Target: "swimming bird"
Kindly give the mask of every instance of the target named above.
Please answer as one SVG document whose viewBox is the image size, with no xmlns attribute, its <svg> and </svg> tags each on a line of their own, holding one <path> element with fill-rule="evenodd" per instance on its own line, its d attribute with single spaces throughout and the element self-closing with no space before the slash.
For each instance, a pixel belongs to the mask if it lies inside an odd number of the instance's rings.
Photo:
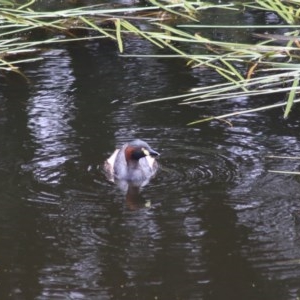
<svg viewBox="0 0 300 300">
<path fill-rule="evenodd" d="M 145 141 L 138 139 L 130 142 L 123 145 L 120 149 L 116 149 L 112 155 L 106 160 L 104 168 L 109 175 L 109 179 L 112 181 L 124 181 L 130 184 L 138 186 L 142 186 L 148 183 L 150 179 L 156 172 L 158 168 L 158 164 L 154 157 L 159 156 L 159 153 L 152 149 Z"/>
</svg>

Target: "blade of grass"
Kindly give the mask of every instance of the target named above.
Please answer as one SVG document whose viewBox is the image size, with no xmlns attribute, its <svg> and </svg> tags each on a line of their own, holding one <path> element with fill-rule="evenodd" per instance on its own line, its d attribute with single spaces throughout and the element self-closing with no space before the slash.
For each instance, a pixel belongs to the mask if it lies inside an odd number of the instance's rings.
<svg viewBox="0 0 300 300">
<path fill-rule="evenodd" d="M 291 109 L 294 102 L 295 97 L 297 88 L 299 84 L 299 77 L 295 77 L 294 81 L 292 85 L 291 92 L 290 90 L 289 94 L 286 107 L 285 109 L 284 116 L 285 120 L 287 118 L 289 114 Z"/>
<path fill-rule="evenodd" d="M 116 32 L 116 36 L 119 49 L 120 53 L 123 53 L 123 43 L 121 35 L 121 23 L 120 19 L 116 19 L 115 22 Z"/>
<path fill-rule="evenodd" d="M 278 0 L 256 0 L 256 3 L 265 8 L 269 10 L 271 10 L 275 12 L 283 18 L 288 24 L 294 23 L 295 19 L 294 21 L 293 13 L 290 12 L 288 8 L 288 7 Z"/>
<path fill-rule="evenodd" d="M 211 116 L 210 120 L 216 119 L 217 120 L 223 119 L 234 116 L 241 115 L 254 112 L 265 110 L 278 107 L 284 106 L 288 103 L 286 102 L 283 103 L 275 104 L 261 107 L 257 108 L 240 111 L 226 114 L 221 115 L 212 117 Z M 197 120 L 189 123 L 186 125 L 194 125 L 208 120 L 207 118 L 205 119 Z M 296 100 L 294 100 L 294 103 L 296 103 L 300 102 L 300 99 Z"/>
<path fill-rule="evenodd" d="M 165 5 L 160 4 L 160 3 L 155 0 L 149 0 L 149 2 L 150 2 L 154 5 L 159 7 L 164 10 L 172 14 L 180 16 L 180 17 L 189 19 L 193 21 L 197 22 L 198 20 L 194 18 L 189 15 L 184 14 L 180 13 L 177 11 L 176 11 Z"/>
<path fill-rule="evenodd" d="M 296 160 L 300 160 L 300 157 L 294 156 L 279 156 L 273 155 L 269 155 L 265 157 L 268 158 L 272 158 L 287 159 Z"/>
<path fill-rule="evenodd" d="M 30 1 L 27 3 L 26 3 L 23 5 L 19 7 L 18 6 L 18 10 L 23 10 L 21 9 L 27 8 L 36 2 L 34 1 L 36 0 L 32 0 Z"/>
<path fill-rule="evenodd" d="M 300 175 L 300 172 L 294 171 L 286 171 L 272 170 L 268 170 L 268 172 L 273 173 L 281 174 L 294 175 Z"/>
<path fill-rule="evenodd" d="M 270 94 L 287 92 L 291 91 L 291 88 L 283 88 L 285 89 L 280 88 L 276 89 L 272 88 L 273 89 L 265 90 L 259 90 L 247 91 L 228 93 L 221 94 L 220 92 L 213 94 L 215 93 L 206 93 L 202 95 L 197 94 L 199 95 L 189 98 L 185 99 L 182 103 L 179 103 L 179 105 L 188 105 L 192 104 L 208 102 L 215 101 L 225 100 L 244 97 L 251 97 L 261 95 L 265 95 Z M 300 91 L 299 87 L 296 91 Z M 199 99 L 201 100 L 196 100 Z"/>
<path fill-rule="evenodd" d="M 96 30 L 105 36 L 110 38 L 114 40 L 116 40 L 116 37 L 110 34 L 106 31 L 98 26 L 94 23 L 85 18 L 86 17 L 80 16 L 79 19 L 81 20 L 92 28 Z"/>
<path fill-rule="evenodd" d="M 138 34 L 151 42 L 156 45 L 160 48 L 164 48 L 163 47 L 160 43 L 155 40 L 148 34 L 140 30 L 135 26 L 129 22 L 125 20 L 121 20 L 121 25 L 125 28 L 129 30 L 131 32 Z"/>
</svg>

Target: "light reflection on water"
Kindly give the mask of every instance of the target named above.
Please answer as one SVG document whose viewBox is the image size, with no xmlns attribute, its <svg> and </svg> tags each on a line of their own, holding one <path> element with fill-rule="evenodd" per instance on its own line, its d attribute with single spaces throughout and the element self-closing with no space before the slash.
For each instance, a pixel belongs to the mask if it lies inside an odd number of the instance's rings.
<svg viewBox="0 0 300 300">
<path fill-rule="evenodd" d="M 297 177 L 268 174 L 267 169 L 297 169 L 299 163 L 265 159 L 267 153 L 298 155 L 299 130 L 282 127 L 279 133 L 270 132 L 268 125 L 272 124 L 272 115 L 251 115 L 234 119 L 233 129 L 222 123 L 205 124 L 196 128 L 184 126 L 187 122 L 203 114 L 216 112 L 216 106 L 189 108 L 166 103 L 155 106 L 130 106 L 138 99 L 160 93 L 181 84 L 188 88 L 192 86 L 195 79 L 184 70 L 169 72 L 174 67 L 165 62 L 157 61 L 143 65 L 143 76 L 139 76 L 142 65 L 128 61 L 116 75 L 108 66 L 117 58 L 110 53 L 99 53 L 96 46 L 85 52 L 86 63 L 78 61 L 83 58 L 74 49 L 46 52 L 44 61 L 35 69 L 29 71 L 34 80 L 26 102 L 27 134 L 32 142 L 22 141 L 23 148 L 12 148 L 13 154 L 1 149 L 2 183 L 4 192 L 1 198 L 0 226 L 1 232 L 0 260 L 3 259 L 0 273 L 5 290 L 1 291 L 1 300 L 12 294 L 12 298 L 51 299 L 203 299 L 284 299 L 288 293 L 297 294 L 297 286 L 293 280 L 298 277 L 299 238 L 295 215 L 299 209 L 298 192 L 299 183 Z M 115 186 L 108 183 L 99 168 L 115 146 L 136 137 L 143 138 L 162 154 L 159 160 L 161 168 L 157 175 L 132 202 Z M 21 135 L 12 135 L 1 131 L 4 140 L 25 138 Z M 17 158 L 20 169 L 10 173 L 11 161 Z M 92 64 L 102 66 L 89 76 Z M 249 99 L 243 99 L 236 107 L 246 106 Z"/>
<path fill-rule="evenodd" d="M 52 50 L 46 56 L 41 67 L 41 71 L 35 79 L 35 83 L 36 89 L 28 100 L 27 110 L 28 118 L 28 128 L 36 145 L 35 154 L 30 164 L 34 175 L 37 181 L 44 181 L 48 183 L 57 183 L 63 178 L 62 169 L 58 170 L 58 168 L 77 154 L 76 147 L 72 141 L 72 136 L 74 136 L 74 131 L 71 126 L 70 123 L 74 117 L 74 103 L 69 94 L 75 79 L 70 72 L 70 59 L 66 56 L 64 51 Z M 55 60 L 47 59 L 56 56 Z"/>
</svg>

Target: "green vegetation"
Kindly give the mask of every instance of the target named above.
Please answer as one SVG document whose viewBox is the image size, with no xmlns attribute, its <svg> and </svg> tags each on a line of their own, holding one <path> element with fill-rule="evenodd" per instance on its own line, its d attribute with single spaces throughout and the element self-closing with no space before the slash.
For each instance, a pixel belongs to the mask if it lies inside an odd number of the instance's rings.
<svg viewBox="0 0 300 300">
<path fill-rule="evenodd" d="M 16 5 L 14 1 L 6 0 L 0 0 L 0 71 L 13 71 L 22 74 L 19 68 L 20 64 L 40 59 L 38 53 L 47 49 L 51 44 L 65 42 L 107 38 L 115 40 L 121 54 L 124 49 L 124 39 L 133 33 L 150 42 L 164 50 L 164 54 L 154 56 L 169 59 L 182 57 L 191 68 L 211 68 L 224 79 L 225 83 L 194 89 L 189 93 L 172 97 L 150 100 L 139 103 L 155 102 L 173 99 L 180 100 L 182 105 L 188 105 L 200 102 L 217 101 L 222 101 L 236 97 L 259 95 L 263 94 L 286 93 L 286 101 L 266 106 L 198 120 L 189 124 L 194 124 L 204 121 L 215 119 L 222 119 L 239 114 L 281 106 L 285 106 L 284 118 L 288 116 L 293 105 L 298 102 L 300 63 L 299 49 L 300 45 L 298 25 L 300 14 L 300 0 L 260 0 L 230 4 L 212 4 L 208 2 L 193 1 L 151 0 L 147 1 L 147 5 L 133 5 L 125 7 L 110 7 L 104 4 L 85 7 L 80 7 L 50 12 L 33 10 L 34 0 L 22 5 Z M 273 30 L 284 27 L 286 31 L 285 35 L 271 34 L 257 34 L 262 41 L 255 44 L 249 44 L 216 40 L 201 36 L 196 31 L 205 28 L 243 28 L 243 26 L 206 25 L 201 25 L 201 12 L 212 9 L 232 10 L 237 11 L 250 9 L 273 11 L 285 23 L 276 26 L 266 25 L 244 26 L 245 30 L 252 28 L 268 28 Z M 43 30 L 43 35 L 39 39 L 33 34 L 38 30 Z"/>
</svg>

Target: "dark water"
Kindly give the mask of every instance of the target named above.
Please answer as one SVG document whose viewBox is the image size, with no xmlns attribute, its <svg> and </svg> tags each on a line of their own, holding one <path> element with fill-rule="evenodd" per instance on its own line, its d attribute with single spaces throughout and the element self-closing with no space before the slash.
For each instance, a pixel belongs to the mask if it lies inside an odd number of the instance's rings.
<svg viewBox="0 0 300 300">
<path fill-rule="evenodd" d="M 187 127 L 187 123 L 202 116 L 221 113 L 236 109 L 254 107 L 256 103 L 270 103 L 275 100 L 261 97 L 230 99 L 226 102 L 193 107 L 179 106 L 173 102 L 139 106 L 131 105 L 142 100 L 181 93 L 193 87 L 210 84 L 219 80 L 210 70 L 190 70 L 183 62 L 158 59 L 119 58 L 115 45 L 110 42 L 101 41 L 63 46 L 42 53 L 43 61 L 23 67 L 29 83 L 17 75 L 1 76 L 0 145 L 0 299 L 269 299 L 297 299 L 300 294 L 300 234 L 299 176 L 272 174 L 268 170 L 299 171 L 299 160 L 267 158 L 269 154 L 299 156 L 299 109 L 295 108 L 289 120 L 282 120 L 282 109 L 259 113 L 254 113 L 232 119 L 233 128 L 222 122 L 206 123 L 196 127 Z M 159 174 L 139 193 L 126 195 L 106 180 L 101 166 L 114 148 L 133 138 L 142 138 L 161 154 Z M 133 37 L 126 43 L 127 51 L 156 51 L 154 47 Z"/>
</svg>

